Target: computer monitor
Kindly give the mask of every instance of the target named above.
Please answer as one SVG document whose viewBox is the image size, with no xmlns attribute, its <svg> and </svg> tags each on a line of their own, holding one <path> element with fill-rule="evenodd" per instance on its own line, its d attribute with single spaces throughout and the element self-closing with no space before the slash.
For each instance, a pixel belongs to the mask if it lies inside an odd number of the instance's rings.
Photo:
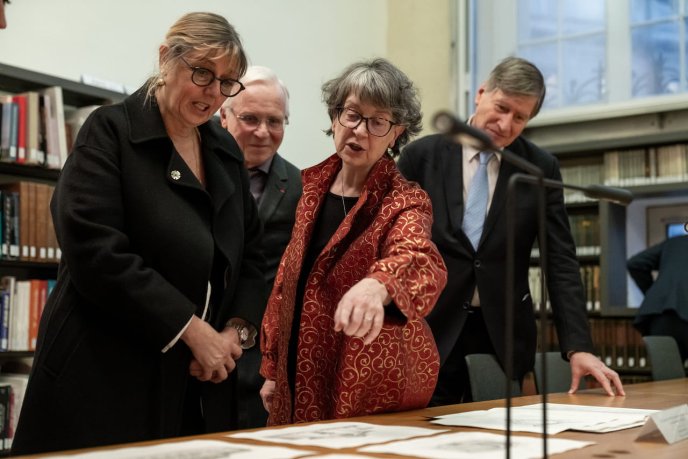
<svg viewBox="0 0 688 459">
<path fill-rule="evenodd" d="M 670 223 L 666 224 L 666 237 L 669 238 L 679 236 L 688 235 L 688 223 L 680 222 L 675 223 Z"/>
</svg>

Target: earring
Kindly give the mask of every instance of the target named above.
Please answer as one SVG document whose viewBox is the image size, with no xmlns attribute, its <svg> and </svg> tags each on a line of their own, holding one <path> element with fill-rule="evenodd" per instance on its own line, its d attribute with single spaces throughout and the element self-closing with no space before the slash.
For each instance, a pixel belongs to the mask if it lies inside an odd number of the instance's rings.
<svg viewBox="0 0 688 459">
<path fill-rule="evenodd" d="M 164 78 L 160 77 L 157 80 L 156 85 L 159 86 L 164 86 L 165 84 Z"/>
</svg>

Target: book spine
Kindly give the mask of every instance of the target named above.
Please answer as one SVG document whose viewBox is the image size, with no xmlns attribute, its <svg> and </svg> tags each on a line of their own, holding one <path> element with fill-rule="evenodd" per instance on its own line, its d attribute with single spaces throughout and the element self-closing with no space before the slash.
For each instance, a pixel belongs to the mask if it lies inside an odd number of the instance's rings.
<svg viewBox="0 0 688 459">
<path fill-rule="evenodd" d="M 22 164 L 26 161 L 26 153 L 27 115 L 27 104 L 26 97 L 22 95 L 13 95 L 13 101 L 17 103 L 18 108 L 17 125 L 17 147 L 16 162 Z"/>
</svg>

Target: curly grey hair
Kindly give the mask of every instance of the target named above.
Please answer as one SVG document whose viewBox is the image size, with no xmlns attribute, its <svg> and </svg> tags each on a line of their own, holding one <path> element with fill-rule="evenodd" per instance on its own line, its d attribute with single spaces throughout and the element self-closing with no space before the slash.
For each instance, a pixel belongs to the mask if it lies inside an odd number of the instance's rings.
<svg viewBox="0 0 688 459">
<path fill-rule="evenodd" d="M 408 143 L 411 137 L 416 135 L 422 130 L 422 117 L 420 100 L 417 89 L 411 80 L 400 70 L 385 58 L 376 58 L 372 60 L 357 62 L 347 67 L 340 76 L 326 82 L 322 87 L 322 97 L 327 106 L 329 116 L 331 121 L 336 118 L 347 97 L 354 94 L 363 102 L 391 112 L 394 123 L 405 126 L 405 130 L 397 139 L 392 149 L 392 156 L 398 156 L 401 147 Z M 329 135 L 334 134 L 331 128 L 325 132 Z"/>
</svg>

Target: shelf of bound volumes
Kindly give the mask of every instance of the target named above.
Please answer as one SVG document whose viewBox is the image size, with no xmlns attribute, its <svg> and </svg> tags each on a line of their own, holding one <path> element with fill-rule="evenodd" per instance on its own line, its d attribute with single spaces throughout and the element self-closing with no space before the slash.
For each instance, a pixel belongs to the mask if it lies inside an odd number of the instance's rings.
<svg viewBox="0 0 688 459">
<path fill-rule="evenodd" d="M 97 106 L 122 100 L 126 95 L 100 88 L 0 63 L 0 125 L 0 162 L 60 170 L 65 161 L 76 133 L 88 114 Z"/>
<path fill-rule="evenodd" d="M 688 145 L 683 143 L 634 148 L 609 150 L 582 158 L 568 159 L 562 159 L 561 171 L 564 182 L 575 185 L 585 186 L 602 183 L 609 186 L 622 187 L 639 187 L 651 185 L 670 184 L 676 185 L 688 181 Z M 592 201 L 576 190 L 564 190 L 566 204 Z M 670 185 L 667 189 L 672 190 Z"/>
<path fill-rule="evenodd" d="M 596 314 L 589 314 L 589 323 L 593 341 L 595 355 L 602 360 L 605 364 L 619 373 L 623 382 L 629 384 L 651 380 L 651 370 L 644 343 L 640 334 L 633 326 L 633 315 L 621 315 L 607 316 Z M 548 316 L 547 338 L 547 350 L 554 351 L 559 351 L 557 335 L 550 316 Z M 593 387 L 590 383 L 587 387 Z"/>
<path fill-rule="evenodd" d="M 0 254 L 0 260 L 12 260 L 42 263 L 57 263 L 61 255 L 49 210 L 49 204 L 55 187 L 49 184 L 23 180 L 0 184 L 0 240 L 2 244 Z"/>
</svg>

